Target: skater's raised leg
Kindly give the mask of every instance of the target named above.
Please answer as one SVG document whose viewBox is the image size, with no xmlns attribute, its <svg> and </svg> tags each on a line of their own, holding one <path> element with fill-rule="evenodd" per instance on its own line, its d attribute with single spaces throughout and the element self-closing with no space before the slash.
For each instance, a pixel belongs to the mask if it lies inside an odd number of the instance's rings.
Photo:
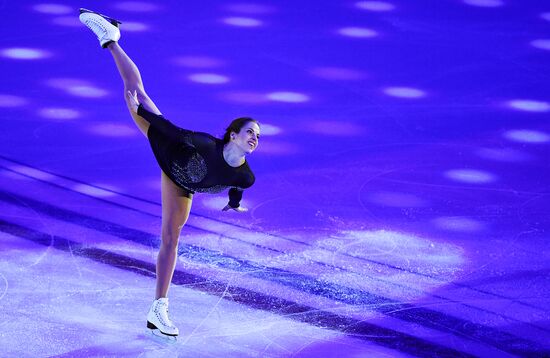
<svg viewBox="0 0 550 358">
<path fill-rule="evenodd" d="M 141 117 L 132 109 L 132 105 L 127 95 L 128 91 L 132 93 L 136 92 L 138 101 L 140 103 L 150 112 L 160 115 L 160 111 L 154 103 L 145 92 L 143 82 L 139 70 L 135 64 L 124 51 L 118 42 L 112 42 L 107 47 L 111 53 L 115 62 L 120 75 L 124 83 L 124 97 L 130 113 L 136 124 L 142 133 L 147 137 L 147 131 L 149 127 L 149 123 Z"/>
<path fill-rule="evenodd" d="M 82 9 L 79 19 L 84 24 L 96 35 L 102 47 L 109 49 L 114 59 L 125 86 L 123 95 L 134 121 L 142 133 L 146 136 L 149 125 L 149 123 L 132 111 L 127 94 L 130 91 L 137 94 L 138 101 L 149 111 L 156 114 L 162 114 L 146 93 L 143 84 L 138 68 L 122 49 L 118 43 L 120 36 L 120 32 L 118 26 L 118 21 L 90 10 Z"/>
</svg>

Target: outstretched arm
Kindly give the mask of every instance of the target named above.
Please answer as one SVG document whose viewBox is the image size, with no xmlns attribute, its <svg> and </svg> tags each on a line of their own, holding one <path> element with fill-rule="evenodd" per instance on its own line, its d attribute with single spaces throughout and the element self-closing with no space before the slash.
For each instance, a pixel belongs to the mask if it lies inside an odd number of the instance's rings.
<svg viewBox="0 0 550 358">
<path fill-rule="evenodd" d="M 231 188 L 229 191 L 229 203 L 221 210 L 226 211 L 232 209 L 238 212 L 244 212 L 248 211 L 248 209 L 240 206 L 240 201 L 242 200 L 243 190 L 242 190 L 238 188 Z"/>
<path fill-rule="evenodd" d="M 137 91 L 132 92 L 127 90 L 127 102 L 130 109 L 132 113 L 146 120 L 148 124 L 154 127 L 165 135 L 169 137 L 177 140 L 182 129 L 178 127 L 162 116 L 158 110 L 154 112 L 148 109 L 140 102 Z"/>
</svg>

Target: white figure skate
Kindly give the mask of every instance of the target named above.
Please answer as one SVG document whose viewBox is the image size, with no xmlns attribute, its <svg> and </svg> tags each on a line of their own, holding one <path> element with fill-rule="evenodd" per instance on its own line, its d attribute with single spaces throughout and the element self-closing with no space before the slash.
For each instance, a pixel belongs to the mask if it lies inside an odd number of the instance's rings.
<svg viewBox="0 0 550 358">
<path fill-rule="evenodd" d="M 179 329 L 173 324 L 169 318 L 168 313 L 168 298 L 160 298 L 155 300 L 152 305 L 147 316 L 147 328 L 150 329 L 152 334 L 158 337 L 161 337 L 174 342 L 179 334 Z"/>
<path fill-rule="evenodd" d="M 102 47 L 105 48 L 112 42 L 117 42 L 120 38 L 120 32 L 118 27 L 121 22 L 117 20 L 101 14 L 85 9 L 81 8 L 79 19 L 84 24 L 96 35 Z"/>
</svg>

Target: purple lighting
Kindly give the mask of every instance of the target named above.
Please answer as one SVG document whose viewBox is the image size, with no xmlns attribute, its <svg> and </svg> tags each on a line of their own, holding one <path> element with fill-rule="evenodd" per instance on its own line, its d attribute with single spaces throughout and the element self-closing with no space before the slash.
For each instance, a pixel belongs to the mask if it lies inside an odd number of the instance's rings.
<svg viewBox="0 0 550 358">
<path fill-rule="evenodd" d="M 143 23 L 137 22 L 133 22 L 125 21 L 124 24 L 124 31 L 137 32 L 141 32 L 149 30 L 149 26 Z"/>
<path fill-rule="evenodd" d="M 133 126 L 117 123 L 99 123 L 92 126 L 88 129 L 92 133 L 107 137 L 134 137 L 139 135 L 138 130 Z"/>
<path fill-rule="evenodd" d="M 46 108 L 39 110 L 38 114 L 42 117 L 50 119 L 59 120 L 72 120 L 80 117 L 81 115 L 79 111 L 77 110 L 65 108 Z"/>
<path fill-rule="evenodd" d="M 306 102 L 310 100 L 310 98 L 306 95 L 301 93 L 293 92 L 273 92 L 267 94 L 267 98 L 272 101 L 278 102 L 299 103 Z"/>
<path fill-rule="evenodd" d="M 172 62 L 179 66 L 193 68 L 214 68 L 221 67 L 226 63 L 222 60 L 217 58 L 206 56 L 181 56 L 173 59 Z"/>
<path fill-rule="evenodd" d="M 266 14 L 274 12 L 276 10 L 272 7 L 261 4 L 249 3 L 238 3 L 234 4 L 231 4 L 224 7 L 230 11 L 243 13 L 248 14 Z"/>
<path fill-rule="evenodd" d="M 159 10 L 161 8 L 157 4 L 153 2 L 133 1 L 124 1 L 122 2 L 115 3 L 114 7 L 118 9 L 130 12 L 151 12 Z"/>
<path fill-rule="evenodd" d="M 132 0 L 94 1 L 40 0 L 0 1 L 3 31 L 0 60 L 0 357 L 260 357 L 333 358 L 550 357 L 550 146 L 550 0 L 397 0 L 295 1 L 273 0 L 185 1 Z M 178 337 L 164 337 L 146 321 L 164 329 L 165 313 L 179 330 Z M 156 302 L 163 311 L 150 310 L 157 295 L 170 298 Z M 103 15 L 81 15 L 80 5 Z"/>
<path fill-rule="evenodd" d="M 192 82 L 195 82 L 205 84 L 222 84 L 227 83 L 231 80 L 226 76 L 220 75 L 219 74 L 205 73 L 196 73 L 198 74 L 193 74 L 188 77 Z"/>
<path fill-rule="evenodd" d="M 222 22 L 228 25 L 240 27 L 258 27 L 262 25 L 262 21 L 256 19 L 244 17 L 229 17 L 223 19 Z"/>
<path fill-rule="evenodd" d="M 508 148 L 481 148 L 476 152 L 478 156 L 487 159 L 504 162 L 519 162 L 528 160 L 532 159 L 530 155 L 522 151 L 517 150 Z"/>
<path fill-rule="evenodd" d="M 360 1 L 355 3 L 355 6 L 360 9 L 365 10 L 379 12 L 390 11 L 395 9 L 395 6 L 392 4 L 387 2 L 377 1 Z"/>
<path fill-rule="evenodd" d="M 531 46 L 535 47 L 536 48 L 546 50 L 550 50 L 550 39 L 538 39 L 530 42 Z"/>
<path fill-rule="evenodd" d="M 516 142 L 531 143 L 545 143 L 550 141 L 550 136 L 546 133 L 540 131 L 532 130 L 510 130 L 503 135 L 508 139 Z"/>
<path fill-rule="evenodd" d="M 405 87 L 388 87 L 383 90 L 384 93 L 388 95 L 393 97 L 406 98 L 420 98 L 425 96 L 426 95 L 424 91 L 415 88 Z"/>
<path fill-rule="evenodd" d="M 463 0 L 464 3 L 470 5 L 481 7 L 499 7 L 505 4 L 500 0 Z"/>
<path fill-rule="evenodd" d="M 423 207 L 427 205 L 426 200 L 421 199 L 414 195 L 404 193 L 392 192 L 387 192 L 384 191 L 372 193 L 367 195 L 369 201 L 376 204 L 384 206 L 393 207 Z"/>
<path fill-rule="evenodd" d="M 20 107 L 25 105 L 29 102 L 25 98 L 17 96 L 10 95 L 4 94 L 0 94 L 0 107 L 6 108 L 15 107 Z"/>
<path fill-rule="evenodd" d="M 360 80 L 366 78 L 366 74 L 360 71 L 351 69 L 335 67 L 316 67 L 310 71 L 314 76 L 330 80 L 338 80 L 347 81 Z"/>
<path fill-rule="evenodd" d="M 378 36 L 377 32 L 371 29 L 358 27 L 346 27 L 338 30 L 338 33 L 344 36 L 358 38 L 370 38 Z"/>
<path fill-rule="evenodd" d="M 465 232 L 477 232 L 485 230 L 485 225 L 481 222 L 469 218 L 461 217 L 441 217 L 433 220 L 434 225 L 442 229 L 450 231 Z"/>
<path fill-rule="evenodd" d="M 1 56 L 8 58 L 20 60 L 31 60 L 42 59 L 52 56 L 49 52 L 43 50 L 28 48 L 9 48 L 3 50 L 0 52 Z"/>
<path fill-rule="evenodd" d="M 535 112 L 545 112 L 550 111 L 550 104 L 547 102 L 538 101 L 530 100 L 513 100 L 507 103 L 512 108 L 524 111 Z"/>
<path fill-rule="evenodd" d="M 45 14 L 49 14 L 62 15 L 71 13 L 76 10 L 75 9 L 69 6 L 58 4 L 37 4 L 39 5 L 34 5 L 33 8 L 35 11 L 40 12 Z"/>
<path fill-rule="evenodd" d="M 479 170 L 465 169 L 457 169 L 453 170 L 450 170 L 444 173 L 446 177 L 459 182 L 479 184 L 494 182 L 496 178 L 493 174 L 483 171 Z"/>
<path fill-rule="evenodd" d="M 116 191 L 120 189 L 118 189 L 111 186 L 106 190 L 99 187 L 95 185 L 80 184 L 76 184 L 72 189 L 78 192 L 92 196 L 102 198 L 109 197 L 117 196 Z M 105 188 L 105 185 L 100 185 Z"/>
</svg>

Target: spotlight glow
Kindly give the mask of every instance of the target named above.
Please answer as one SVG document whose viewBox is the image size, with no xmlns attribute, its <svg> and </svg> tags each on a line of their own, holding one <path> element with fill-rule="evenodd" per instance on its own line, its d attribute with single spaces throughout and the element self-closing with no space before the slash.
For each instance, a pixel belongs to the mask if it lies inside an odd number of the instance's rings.
<svg viewBox="0 0 550 358">
<path fill-rule="evenodd" d="M 508 102 L 509 106 L 515 109 L 526 111 L 535 112 L 545 112 L 550 111 L 550 104 L 547 102 L 538 101 L 530 100 L 515 100 Z"/>
<path fill-rule="evenodd" d="M 149 30 L 149 26 L 143 23 L 137 22 L 133 22 L 125 21 L 124 24 L 124 31 L 135 32 L 141 32 Z"/>
<path fill-rule="evenodd" d="M 65 108 L 44 108 L 37 113 L 42 117 L 50 119 L 63 120 L 72 120 L 80 117 L 80 113 L 76 110 Z"/>
<path fill-rule="evenodd" d="M 543 19 L 547 21 L 550 21 L 550 12 L 546 12 L 548 13 L 543 13 L 539 16 Z"/>
<path fill-rule="evenodd" d="M 485 224 L 476 220 L 464 217 L 440 217 L 432 221 L 435 226 L 445 230 L 459 232 L 478 232 L 484 230 L 486 226 Z"/>
<path fill-rule="evenodd" d="M 223 19 L 222 22 L 228 25 L 240 27 L 257 27 L 262 25 L 261 21 L 256 19 L 243 17 L 229 17 Z"/>
<path fill-rule="evenodd" d="M 468 169 L 457 169 L 453 170 L 450 170 L 444 173 L 445 176 L 450 179 L 461 182 L 478 184 L 494 182 L 497 179 L 494 175 L 484 171 Z"/>
<path fill-rule="evenodd" d="M 22 60 L 31 60 L 42 59 L 52 56 L 49 52 L 43 50 L 27 48 L 9 48 L 1 51 L 1 56 L 8 58 Z"/>
<path fill-rule="evenodd" d="M 20 97 L 11 95 L 6 95 L 0 94 L 0 107 L 5 108 L 10 108 L 23 106 L 27 104 L 29 102 L 24 98 Z"/>
<path fill-rule="evenodd" d="M 500 0 L 463 0 L 465 4 L 474 6 L 483 7 L 499 7 L 505 4 Z"/>
<path fill-rule="evenodd" d="M 550 50 L 550 39 L 538 39 L 530 42 L 531 46 L 535 47 L 536 48 L 546 50 Z"/>
<path fill-rule="evenodd" d="M 278 127 L 273 125 L 268 124 L 261 122 L 263 123 L 260 123 L 261 134 L 262 138 L 264 136 L 271 136 L 280 134 L 282 132 L 281 128 Z"/>
<path fill-rule="evenodd" d="M 375 31 L 370 29 L 358 27 L 346 27 L 338 30 L 338 33 L 344 36 L 358 38 L 370 38 L 378 36 L 378 33 Z"/>
<path fill-rule="evenodd" d="M 36 179 L 52 182 L 56 180 L 56 176 L 40 170 L 24 166 L 20 166 L 16 165 L 9 168 L 16 172 Z"/>
<path fill-rule="evenodd" d="M 296 103 L 300 103 L 309 101 L 309 97 L 307 95 L 295 92 L 273 92 L 268 94 L 267 93 L 267 98 L 272 101 L 281 102 Z"/>
<path fill-rule="evenodd" d="M 266 140 L 261 142 L 258 150 L 255 154 L 275 155 L 290 155 L 295 154 L 299 152 L 299 148 L 295 144 L 277 141 L 275 141 L 271 140 Z"/>
<path fill-rule="evenodd" d="M 66 90 L 69 94 L 80 97 L 92 98 L 96 98 L 103 97 L 107 96 L 109 92 L 92 86 L 72 86 L 67 88 L 66 89 Z"/>
<path fill-rule="evenodd" d="M 34 6 L 33 5 L 33 9 L 38 12 L 48 14 L 56 14 L 58 15 L 69 14 L 73 12 L 73 8 L 72 8 L 68 6 L 57 4 L 39 4 Z"/>
<path fill-rule="evenodd" d="M 97 124 L 90 127 L 89 131 L 95 134 L 107 137 L 124 137 L 124 138 L 137 136 L 139 133 L 137 129 L 133 126 L 115 123 L 100 123 L 102 124 Z"/>
<path fill-rule="evenodd" d="M 97 197 L 103 198 L 104 197 L 112 197 L 117 195 L 116 193 L 106 190 L 93 186 L 85 184 L 76 184 L 72 189 L 78 192 L 92 196 Z M 110 188 L 108 189 L 114 190 L 114 188 Z"/>
<path fill-rule="evenodd" d="M 55 78 L 46 81 L 46 84 L 51 87 L 62 90 L 73 96 L 89 98 L 98 98 L 107 96 L 109 92 L 94 85 L 87 81 L 82 80 L 78 79 L 68 78 Z"/>
<path fill-rule="evenodd" d="M 356 3 L 355 2 L 355 6 L 360 9 L 371 11 L 383 12 L 384 11 L 390 11 L 395 9 L 395 6 L 392 4 L 387 2 L 377 1 L 360 1 Z"/>
<path fill-rule="evenodd" d="M 550 141 L 550 135 L 540 131 L 530 130 L 511 130 L 504 134 L 505 138 L 516 142 L 529 143 L 545 143 Z"/>
<path fill-rule="evenodd" d="M 193 68 L 213 68 L 220 67 L 224 65 L 224 61 L 216 58 L 205 56 L 180 56 L 182 57 L 177 57 L 171 60 L 173 63 L 179 66 Z"/>
<path fill-rule="evenodd" d="M 198 74 L 193 74 L 188 77 L 191 81 L 204 84 L 222 84 L 226 83 L 230 81 L 228 77 L 221 75 L 209 73 L 196 73 Z"/>
<path fill-rule="evenodd" d="M 423 91 L 418 89 L 407 87 L 388 87 L 383 90 L 384 93 L 390 96 L 402 98 L 420 98 L 425 96 L 427 94 Z"/>
</svg>

